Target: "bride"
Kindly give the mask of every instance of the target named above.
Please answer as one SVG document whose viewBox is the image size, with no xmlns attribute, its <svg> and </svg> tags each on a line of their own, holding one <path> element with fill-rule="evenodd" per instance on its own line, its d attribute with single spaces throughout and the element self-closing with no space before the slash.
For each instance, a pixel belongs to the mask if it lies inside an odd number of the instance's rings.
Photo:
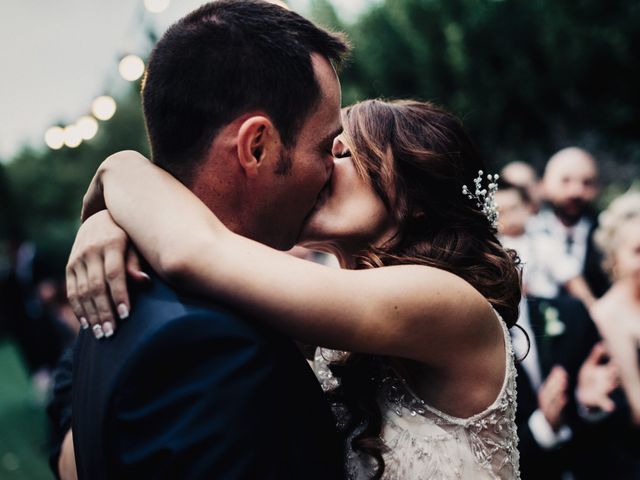
<svg viewBox="0 0 640 480">
<path fill-rule="evenodd" d="M 340 356 L 325 349 L 318 357 L 320 377 L 337 387 L 329 392 L 345 437 L 347 467 L 351 478 L 417 479 L 452 478 L 519 478 L 515 408 L 515 371 L 509 333 L 517 318 L 520 293 L 518 261 L 514 253 L 503 250 L 496 238 L 492 185 L 483 185 L 482 163 L 458 119 L 427 102 L 369 100 L 343 110 L 344 132 L 333 141 L 335 164 L 332 180 L 307 218 L 298 243 L 338 256 L 342 269 L 334 269 L 300 260 L 231 232 L 182 184 L 135 152 L 122 152 L 107 159 L 100 167 L 85 198 L 85 222 L 79 231 L 68 268 L 68 295 L 77 315 L 94 324 L 114 319 L 111 315 L 88 315 L 96 304 L 130 307 L 122 273 L 126 263 L 121 262 L 120 275 L 109 275 L 99 293 L 79 295 L 89 290 L 86 271 L 103 258 L 125 257 L 125 241 L 107 241 L 129 238 L 155 271 L 176 288 L 227 303 L 303 342 L 352 353 Z M 327 365 L 323 358 L 338 359 Z"/>
</svg>

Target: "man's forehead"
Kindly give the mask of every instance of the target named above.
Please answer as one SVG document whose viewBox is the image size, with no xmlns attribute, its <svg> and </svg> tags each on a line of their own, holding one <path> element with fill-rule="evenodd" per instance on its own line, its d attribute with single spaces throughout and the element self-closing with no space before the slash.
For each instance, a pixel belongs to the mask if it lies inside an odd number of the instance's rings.
<svg viewBox="0 0 640 480">
<path fill-rule="evenodd" d="M 576 157 L 563 159 L 562 161 L 558 161 L 549 168 L 546 175 L 547 177 L 560 178 L 597 177 L 597 169 L 593 161 L 586 157 Z"/>
</svg>

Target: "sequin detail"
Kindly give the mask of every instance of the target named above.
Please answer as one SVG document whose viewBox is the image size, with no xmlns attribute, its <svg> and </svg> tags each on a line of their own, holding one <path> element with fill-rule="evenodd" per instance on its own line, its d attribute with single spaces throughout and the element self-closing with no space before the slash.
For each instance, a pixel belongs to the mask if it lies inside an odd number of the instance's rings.
<svg viewBox="0 0 640 480">
<path fill-rule="evenodd" d="M 516 372 L 513 349 L 507 326 L 501 321 L 506 349 L 506 366 L 505 377 L 500 393 L 492 405 L 483 411 L 466 419 L 451 416 L 432 407 L 418 397 L 403 378 L 389 365 L 382 365 L 383 378 L 378 393 L 378 400 L 383 416 L 381 437 L 388 449 L 383 455 L 385 462 L 384 480 L 515 479 L 520 479 L 517 429 L 515 424 L 516 402 Z M 325 349 L 318 349 L 315 360 L 315 367 L 324 389 L 331 390 L 339 384 L 333 377 L 328 367 L 328 362 L 344 359 L 345 352 L 332 353 Z M 364 457 L 349 449 L 347 441 L 346 464 L 350 479 L 355 480 L 370 478 L 371 464 L 369 457 Z"/>
</svg>

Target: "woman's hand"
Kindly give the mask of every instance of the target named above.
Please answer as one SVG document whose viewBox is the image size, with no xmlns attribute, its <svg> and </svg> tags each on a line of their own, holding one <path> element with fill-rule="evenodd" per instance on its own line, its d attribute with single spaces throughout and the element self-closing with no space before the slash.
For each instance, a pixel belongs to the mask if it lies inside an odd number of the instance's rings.
<svg viewBox="0 0 640 480">
<path fill-rule="evenodd" d="M 84 329 L 91 327 L 96 338 L 111 337 L 115 331 L 116 325 L 114 311 L 121 320 L 129 317 L 130 303 L 126 284 L 127 274 L 137 281 L 149 281 L 148 275 L 141 271 L 139 258 L 126 233 L 113 220 L 107 210 L 102 210 L 87 219 L 79 229 L 71 252 L 66 271 L 67 287 L 67 294 L 70 304 Z"/>
</svg>

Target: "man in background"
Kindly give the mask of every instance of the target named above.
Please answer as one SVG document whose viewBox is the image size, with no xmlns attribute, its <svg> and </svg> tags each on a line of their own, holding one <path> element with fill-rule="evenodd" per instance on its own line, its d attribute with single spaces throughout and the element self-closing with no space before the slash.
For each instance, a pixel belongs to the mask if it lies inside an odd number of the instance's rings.
<svg viewBox="0 0 640 480">
<path fill-rule="evenodd" d="M 576 147 L 570 147 L 559 151 L 550 158 L 546 166 L 542 182 L 542 189 L 546 203 L 530 224 L 530 231 L 534 242 L 549 242 L 553 247 L 553 252 L 548 253 L 552 262 L 554 257 L 566 255 L 574 259 L 590 290 L 595 298 L 600 297 L 608 288 L 609 282 L 600 265 L 601 257 L 593 242 L 593 233 L 597 225 L 593 204 L 599 193 L 599 175 L 596 159 L 586 151 Z M 567 293 L 560 285 L 556 285 L 559 289 L 559 296 Z"/>
</svg>

